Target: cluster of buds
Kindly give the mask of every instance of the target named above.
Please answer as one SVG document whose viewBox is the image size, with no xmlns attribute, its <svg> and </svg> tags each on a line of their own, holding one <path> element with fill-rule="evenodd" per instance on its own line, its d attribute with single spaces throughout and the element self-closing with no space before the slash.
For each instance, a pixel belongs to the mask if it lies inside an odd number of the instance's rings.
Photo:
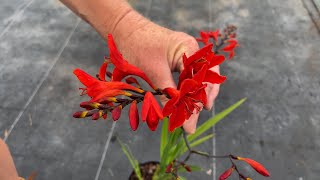
<svg viewBox="0 0 320 180">
<path fill-rule="evenodd" d="M 229 157 L 232 164 L 232 166 L 220 175 L 219 180 L 225 180 L 229 178 L 234 171 L 235 171 L 238 173 L 239 177 L 239 179 L 248 180 L 252 180 L 252 179 L 246 176 L 241 173 L 240 172 L 236 165 L 233 161 L 234 160 L 238 160 L 246 162 L 248 164 L 255 170 L 260 174 L 263 176 L 268 177 L 270 176 L 269 172 L 264 168 L 264 166 L 252 159 L 248 158 L 238 157 L 231 155 Z"/>
<path fill-rule="evenodd" d="M 80 89 L 82 90 L 82 95 L 87 95 L 91 98 L 88 102 L 83 102 L 79 105 L 86 110 L 74 113 L 73 117 L 78 118 L 91 117 L 93 121 L 102 118 L 106 119 L 109 113 L 116 122 L 120 117 L 123 108 L 130 104 L 129 113 L 130 127 L 135 131 L 139 125 L 139 116 L 143 122 L 146 122 L 150 130 L 154 131 L 157 128 L 159 121 L 165 117 L 169 117 L 169 130 L 171 133 L 175 129 L 182 126 L 185 121 L 194 113 L 199 113 L 207 102 L 207 95 L 205 90 L 207 83 L 216 84 L 222 84 L 227 78 L 211 70 L 215 66 L 220 65 L 225 59 L 225 53 L 229 53 L 229 59 L 233 57 L 235 49 L 238 45 L 235 32 L 235 26 L 228 26 L 222 35 L 219 30 L 212 32 L 200 32 L 201 38 L 196 39 L 204 43 L 204 47 L 188 57 L 184 53 L 183 58 L 184 68 L 179 77 L 178 88 L 172 88 L 170 87 L 162 89 L 157 88 L 142 70 L 128 63 L 127 61 L 118 50 L 114 41 L 112 35 L 108 35 L 108 45 L 110 52 L 110 57 L 105 57 L 96 78 L 91 76 L 81 69 L 75 69 L 74 73 L 85 87 Z M 164 94 L 169 100 L 162 109 L 158 103 L 155 96 Z M 140 86 L 136 77 L 138 77 L 149 85 L 151 90 L 144 89 Z M 140 116 L 138 109 L 137 103 L 142 103 L 141 114 Z M 113 72 L 108 71 L 108 66 L 114 64 Z"/>
</svg>

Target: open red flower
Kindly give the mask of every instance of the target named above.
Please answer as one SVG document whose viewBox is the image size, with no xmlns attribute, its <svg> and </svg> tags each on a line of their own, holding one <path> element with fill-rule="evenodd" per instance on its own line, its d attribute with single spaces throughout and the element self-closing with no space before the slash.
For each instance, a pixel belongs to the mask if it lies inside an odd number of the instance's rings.
<svg viewBox="0 0 320 180">
<path fill-rule="evenodd" d="M 100 99 L 107 97 L 114 97 L 120 95 L 130 96 L 133 95 L 125 90 L 130 90 L 139 93 L 143 93 L 144 91 L 140 89 L 125 83 L 121 82 L 110 82 L 100 81 L 91 76 L 82 70 L 80 69 L 76 69 L 75 68 L 74 73 L 78 78 L 79 80 L 86 88 L 83 89 L 87 91 L 88 96 L 92 98 L 90 102 L 95 102 L 99 100 Z"/>
<path fill-rule="evenodd" d="M 229 59 L 233 58 L 233 57 L 235 53 L 234 51 L 236 47 L 240 46 L 239 45 L 236 39 L 230 39 L 226 42 L 230 43 L 222 49 L 223 51 L 229 53 Z"/>
<path fill-rule="evenodd" d="M 222 55 L 217 55 L 211 50 L 213 45 L 209 44 L 210 45 L 205 46 L 198 51 L 193 55 L 188 58 L 187 58 L 185 54 L 183 56 L 183 60 L 184 68 L 179 77 L 179 81 L 178 88 L 179 88 L 183 80 L 188 78 L 192 78 L 195 74 L 199 72 L 201 68 L 205 65 L 207 66 L 206 74 L 205 77 L 204 82 L 209 82 L 213 84 L 219 84 L 223 83 L 226 79 L 226 77 L 222 76 L 215 72 L 209 69 L 213 67 L 220 64 L 224 61 L 225 57 Z"/>
<path fill-rule="evenodd" d="M 153 89 L 157 89 L 156 88 L 151 81 L 146 75 L 143 71 L 138 68 L 137 67 L 130 64 L 126 61 L 118 50 L 111 34 L 108 34 L 108 44 L 110 51 L 110 58 L 111 62 L 115 65 L 115 68 L 112 75 L 112 81 L 120 81 L 125 77 L 129 75 L 134 75 L 139 77 L 146 81 Z"/>
<path fill-rule="evenodd" d="M 260 174 L 264 176 L 268 177 L 270 176 L 269 172 L 265 169 L 263 165 L 259 163 L 252 159 L 248 158 L 237 157 L 238 160 L 245 161 L 247 163 Z"/>
<path fill-rule="evenodd" d="M 205 45 L 211 44 L 210 43 L 210 41 L 209 41 L 211 37 L 214 41 L 214 42 L 218 42 L 219 35 L 220 33 L 219 34 L 219 29 L 215 30 L 217 31 L 210 31 L 208 32 L 200 31 L 200 38 L 196 38 L 197 41 L 201 42 Z"/>
<path fill-rule="evenodd" d="M 145 95 L 144 98 L 141 115 L 142 121 L 147 122 L 148 126 L 151 131 L 155 131 L 157 127 L 159 120 L 163 119 L 163 115 L 160 106 L 154 97 L 152 93 L 148 91 Z"/>
<path fill-rule="evenodd" d="M 166 103 L 163 109 L 163 116 L 170 116 L 169 123 L 169 131 L 173 131 L 176 128 L 181 127 L 186 120 L 194 113 L 195 109 L 197 114 L 202 108 L 199 104 L 205 105 L 207 103 L 207 99 L 205 89 L 206 85 L 202 84 L 205 74 L 205 69 L 203 68 L 200 72 L 193 77 L 193 79 L 185 79 L 181 84 L 180 91 L 173 88 L 168 88 L 164 89 L 164 93 L 170 96 L 170 100 Z"/>
</svg>

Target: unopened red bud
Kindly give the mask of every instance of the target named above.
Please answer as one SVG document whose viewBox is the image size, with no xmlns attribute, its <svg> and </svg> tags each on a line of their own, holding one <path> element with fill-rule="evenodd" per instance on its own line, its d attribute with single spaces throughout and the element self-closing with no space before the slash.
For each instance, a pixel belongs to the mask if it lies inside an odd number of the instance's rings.
<svg viewBox="0 0 320 180">
<path fill-rule="evenodd" d="M 173 163 L 170 163 L 166 168 L 166 173 L 171 173 L 172 171 L 172 169 Z"/>
<path fill-rule="evenodd" d="M 268 177 L 270 176 L 269 172 L 265 169 L 263 165 L 257 162 L 252 159 L 248 158 L 237 157 L 238 160 L 245 161 L 247 163 L 260 174 L 264 176 Z"/>
<path fill-rule="evenodd" d="M 102 118 L 102 113 L 103 113 L 101 110 L 96 112 L 92 115 L 92 120 L 98 120 L 101 116 Z"/>
<path fill-rule="evenodd" d="M 88 111 L 77 111 L 79 112 L 75 112 L 73 115 L 74 118 L 82 118 L 86 117 L 86 116 L 88 113 Z"/>
<path fill-rule="evenodd" d="M 228 169 L 220 175 L 219 180 L 226 180 L 232 173 L 234 169 L 234 166 L 232 166 L 232 167 Z"/>
<path fill-rule="evenodd" d="M 129 84 L 136 84 L 138 88 L 139 87 L 140 89 L 140 84 L 138 82 L 136 78 L 132 77 L 129 77 L 124 80 Z"/>
<path fill-rule="evenodd" d="M 131 104 L 129 111 L 129 117 L 130 125 L 133 131 L 134 131 L 138 128 L 139 122 L 139 117 L 137 105 L 137 101 L 135 99 Z"/>
<path fill-rule="evenodd" d="M 186 165 L 183 167 L 187 170 L 185 171 L 192 172 L 192 171 L 190 167 L 191 166 Z"/>
<path fill-rule="evenodd" d="M 106 97 L 101 99 L 100 98 L 99 103 L 104 104 L 109 104 L 111 102 L 117 102 L 117 99 L 114 97 Z"/>
<path fill-rule="evenodd" d="M 122 105 L 120 105 L 116 107 L 112 110 L 112 117 L 114 121 L 117 121 L 120 117 L 122 109 Z"/>
<path fill-rule="evenodd" d="M 95 102 L 82 102 L 81 104 L 80 102 L 80 107 L 85 108 L 89 110 L 93 109 L 97 109 L 98 108 L 100 104 Z"/>
<path fill-rule="evenodd" d="M 102 117 L 104 118 L 102 119 L 107 119 L 107 112 L 105 112 Z"/>
</svg>

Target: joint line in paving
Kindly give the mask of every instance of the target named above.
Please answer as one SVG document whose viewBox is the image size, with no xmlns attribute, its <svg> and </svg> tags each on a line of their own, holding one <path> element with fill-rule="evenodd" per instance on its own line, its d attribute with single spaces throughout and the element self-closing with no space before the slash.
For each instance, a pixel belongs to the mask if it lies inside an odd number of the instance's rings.
<svg viewBox="0 0 320 180">
<path fill-rule="evenodd" d="M 95 180 L 99 180 L 100 175 L 101 171 L 102 168 L 105 160 L 106 155 L 111 139 L 113 135 L 114 130 L 116 125 L 116 122 L 113 122 L 112 127 L 109 133 L 108 138 L 106 142 L 105 146 L 100 162 L 95 178 Z"/>
<path fill-rule="evenodd" d="M 116 122 L 113 122 L 111 130 L 109 133 L 108 138 L 106 142 L 106 144 L 101 158 L 97 172 L 94 180 L 99 180 L 100 175 L 102 167 L 103 167 L 106 156 L 107 151 L 109 147 L 110 142 L 114 131 L 115 125 L 116 127 Z M 154 0 L 149 0 L 148 6 L 145 13 L 144 12 L 145 17 L 148 17 L 149 15 L 149 13 L 152 7 L 153 1 Z"/>
<path fill-rule="evenodd" d="M 13 14 L 12 18 L 9 23 L 3 30 L 0 34 L 0 40 L 4 35 L 4 34 L 8 32 L 8 31 L 12 26 L 16 21 L 17 23 L 16 19 L 20 16 L 19 15 L 21 16 L 25 11 L 32 3 L 35 0 L 30 0 L 29 2 L 24 4 L 19 7 L 17 11 Z"/>
<path fill-rule="evenodd" d="M 208 13 L 209 19 L 208 18 L 209 22 L 209 31 L 212 30 L 213 25 L 212 22 L 212 0 L 208 0 L 208 5 L 209 9 Z M 212 172 L 213 180 L 216 180 L 216 161 L 214 158 L 212 162 L 213 163 L 212 166 Z M 215 155 L 216 153 L 216 139 L 214 136 L 212 139 L 212 154 Z M 213 106 L 211 115 L 214 116 L 215 114 L 215 107 Z M 215 126 L 213 126 L 212 131 L 213 135 L 215 132 Z"/>
<path fill-rule="evenodd" d="M 77 21 L 74 26 L 70 33 L 66 39 L 64 43 L 58 52 L 53 62 L 46 72 L 42 77 L 42 78 L 34 90 L 26 103 L 21 110 L 18 115 L 15 119 L 9 130 L 8 130 L 6 135 L 4 138 L 5 143 L 18 122 L 20 121 L 21 117 L 27 108 L 30 104 L 40 88 L 49 75 L 51 71 L 57 62 L 59 60 L 62 53 L 66 47 L 75 31 L 78 26 L 80 22 L 80 18 L 78 18 Z"/>
</svg>

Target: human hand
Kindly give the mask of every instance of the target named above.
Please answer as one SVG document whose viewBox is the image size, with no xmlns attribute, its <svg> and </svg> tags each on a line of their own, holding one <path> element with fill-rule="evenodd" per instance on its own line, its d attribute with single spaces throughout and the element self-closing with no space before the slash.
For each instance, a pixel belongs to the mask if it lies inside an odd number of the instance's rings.
<svg viewBox="0 0 320 180">
<path fill-rule="evenodd" d="M 19 178 L 15 167 L 13 162 L 12 157 L 9 150 L 7 146 L 1 138 L 0 139 L 0 179 L 3 180 L 18 180 Z"/>
<path fill-rule="evenodd" d="M 144 18 L 135 12 L 131 12 L 122 19 L 114 29 L 113 35 L 120 52 L 122 52 L 125 59 L 129 61 L 129 63 L 134 65 L 142 69 L 156 86 L 162 89 L 169 87 L 177 88 L 172 75 L 173 71 L 181 72 L 183 69 L 182 56 L 185 52 L 188 57 L 199 49 L 197 41 L 191 36 L 181 32 L 176 32 L 160 26 Z M 205 106 L 206 109 L 211 109 L 213 105 L 213 101 L 217 97 L 219 90 L 219 84 L 211 84 L 209 83 L 206 89 L 208 102 Z M 184 130 L 188 133 L 194 133 L 196 129 L 199 113 L 195 113 L 187 120 L 186 120 L 183 126 Z M 215 66 L 211 69 L 219 74 L 219 67 Z M 165 104 L 167 100 L 163 95 L 161 102 Z"/>
</svg>

